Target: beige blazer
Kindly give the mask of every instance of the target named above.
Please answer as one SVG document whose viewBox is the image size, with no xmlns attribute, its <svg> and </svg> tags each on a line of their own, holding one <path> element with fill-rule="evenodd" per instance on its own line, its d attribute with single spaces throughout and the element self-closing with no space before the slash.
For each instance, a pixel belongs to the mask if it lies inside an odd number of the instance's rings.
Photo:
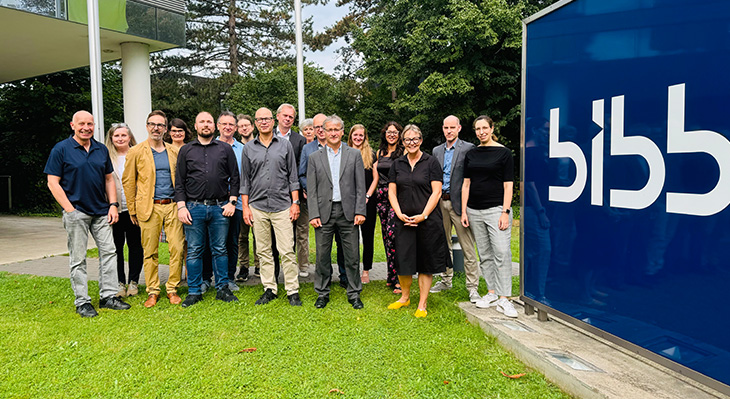
<svg viewBox="0 0 730 399">
<path fill-rule="evenodd" d="M 139 221 L 148 221 L 151 215 L 154 203 L 153 201 L 156 179 L 156 172 L 151 148 L 148 139 L 130 149 L 126 157 L 125 168 L 122 178 L 122 183 L 127 201 L 127 205 L 130 215 L 136 216 Z M 174 188 L 177 161 L 179 149 L 167 143 L 164 143 L 167 152 L 171 170 L 172 183 Z"/>
</svg>

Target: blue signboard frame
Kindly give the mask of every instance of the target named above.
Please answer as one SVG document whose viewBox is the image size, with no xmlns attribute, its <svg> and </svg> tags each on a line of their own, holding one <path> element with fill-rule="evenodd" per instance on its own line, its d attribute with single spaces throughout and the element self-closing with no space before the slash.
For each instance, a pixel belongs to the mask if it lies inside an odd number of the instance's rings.
<svg viewBox="0 0 730 399">
<path fill-rule="evenodd" d="M 729 395 L 730 391 L 730 318 L 725 287 L 730 280 L 730 123 L 730 72 L 730 2 L 717 0 L 564 0 L 523 21 L 521 201 L 521 299 L 527 304 L 576 325 Z"/>
</svg>

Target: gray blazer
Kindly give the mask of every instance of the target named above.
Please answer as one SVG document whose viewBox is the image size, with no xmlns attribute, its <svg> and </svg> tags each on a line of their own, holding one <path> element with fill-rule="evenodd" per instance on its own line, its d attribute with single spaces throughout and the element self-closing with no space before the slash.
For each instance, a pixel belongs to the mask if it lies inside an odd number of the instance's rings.
<svg viewBox="0 0 730 399">
<path fill-rule="evenodd" d="M 474 144 L 457 139 L 454 145 L 454 153 L 451 164 L 451 173 L 449 190 L 451 198 L 452 206 L 456 214 L 460 216 L 462 214 L 461 203 L 461 193 L 464 176 L 464 161 L 466 153 L 470 150 L 475 147 Z M 444 155 L 446 142 L 433 149 L 432 154 L 437 158 L 443 170 L 444 160 Z"/>
<path fill-rule="evenodd" d="M 359 151 L 348 146 L 343 143 L 341 146 L 340 179 L 339 183 L 343 210 L 345 217 L 348 221 L 354 221 L 354 215 L 366 216 L 366 192 L 363 160 Z M 332 175 L 330 170 L 326 146 L 311 154 L 308 161 L 307 174 L 307 200 L 310 220 L 320 218 L 323 224 L 328 222 L 331 214 L 332 206 L 333 186 Z"/>
</svg>

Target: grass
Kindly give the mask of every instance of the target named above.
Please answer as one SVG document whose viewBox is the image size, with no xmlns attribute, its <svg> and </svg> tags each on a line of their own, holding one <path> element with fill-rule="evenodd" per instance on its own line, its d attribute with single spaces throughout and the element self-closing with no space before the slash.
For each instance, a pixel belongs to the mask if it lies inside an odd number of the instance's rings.
<svg viewBox="0 0 730 399">
<path fill-rule="evenodd" d="M 206 293 L 204 301 L 186 310 L 162 300 L 154 309 L 143 308 L 143 294 L 127 300 L 133 307 L 127 311 L 100 310 L 100 317 L 82 320 L 73 311 L 73 298 L 68 279 L 0 273 L 0 347 L 0 391 L 3 397 L 82 398 L 191 397 L 302 398 L 348 397 L 359 398 L 565 398 L 569 397 L 536 372 L 527 368 L 477 327 L 470 324 L 454 303 L 467 297 L 462 279 L 451 292 L 431 295 L 427 319 L 413 318 L 414 305 L 405 310 L 390 311 L 385 308 L 395 298 L 380 281 L 366 285 L 362 295 L 366 308 L 356 312 L 345 302 L 345 293 L 338 285 L 333 286 L 332 301 L 325 310 L 314 309 L 315 293 L 311 284 L 304 284 L 300 291 L 305 307 L 293 309 L 282 298 L 262 307 L 252 305 L 261 292 L 260 287 L 244 287 L 238 294 L 241 302 L 228 304 L 213 300 L 215 293 Z M 518 379 L 505 378 L 500 372 L 526 375 Z M 94 298 L 98 285 L 91 281 L 89 290 Z M 338 388 L 344 395 L 328 392 Z M 247 348 L 256 348 L 255 352 L 241 352 Z"/>
<path fill-rule="evenodd" d="M 374 262 L 385 262 L 386 258 L 382 238 L 380 223 L 378 222 L 375 229 Z M 519 221 L 516 221 L 512 229 L 512 238 L 511 242 L 512 262 L 519 262 Z M 316 249 L 314 235 L 314 229 L 310 225 L 310 238 L 309 259 L 311 264 L 315 264 L 316 254 Z M 167 243 L 161 243 L 159 253 L 159 262 L 162 264 L 169 264 L 169 253 Z M 87 257 L 98 257 L 98 248 L 92 248 L 87 251 Z M 252 263 L 253 261 L 253 249 L 250 245 L 250 257 Z M 336 254 L 333 250 L 332 262 L 336 264 Z M 125 244 L 125 259 L 128 259 L 128 252 Z"/>
</svg>

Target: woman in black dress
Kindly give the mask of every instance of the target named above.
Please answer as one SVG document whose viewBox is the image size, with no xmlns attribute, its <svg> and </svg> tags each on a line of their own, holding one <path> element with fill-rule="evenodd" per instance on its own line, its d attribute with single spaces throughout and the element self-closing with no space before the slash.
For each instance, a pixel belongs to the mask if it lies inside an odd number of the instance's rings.
<svg viewBox="0 0 730 399">
<path fill-rule="evenodd" d="M 389 200 L 397 217 L 395 242 L 397 259 L 398 275 L 402 291 L 401 298 L 387 307 L 391 310 L 410 305 L 410 291 L 413 274 L 418 273 L 420 296 L 416 317 L 426 317 L 427 300 L 434 273 L 444 272 L 450 260 L 441 214 L 438 204 L 441 196 L 443 172 L 437 159 L 421 151 L 422 133 L 416 125 L 409 125 L 404 128 L 401 138 L 405 146 L 406 155 L 394 161 L 389 174 Z"/>
<path fill-rule="evenodd" d="M 401 141 L 402 126 L 396 122 L 392 121 L 387 123 L 381 131 L 380 144 L 377 154 L 377 160 L 374 165 L 374 179 L 377 183 L 376 208 L 381 221 L 382 237 L 387 260 L 387 279 L 386 284 L 390 287 L 394 288 L 393 293 L 402 294 L 398 281 L 395 254 L 395 223 L 396 217 L 389 200 L 388 191 L 389 172 L 394 160 L 403 155 L 403 145 Z"/>
<path fill-rule="evenodd" d="M 363 161 L 365 171 L 366 201 L 366 219 L 364 223 L 360 225 L 363 247 L 362 257 L 363 269 L 361 280 L 362 283 L 370 283 L 369 272 L 372 268 L 374 251 L 374 232 L 377 218 L 376 201 L 373 197 L 377 188 L 377 183 L 374 179 L 373 167 L 375 160 L 375 154 L 370 145 L 366 129 L 363 124 L 354 124 L 350 130 L 347 145 L 360 151 Z"/>
</svg>

